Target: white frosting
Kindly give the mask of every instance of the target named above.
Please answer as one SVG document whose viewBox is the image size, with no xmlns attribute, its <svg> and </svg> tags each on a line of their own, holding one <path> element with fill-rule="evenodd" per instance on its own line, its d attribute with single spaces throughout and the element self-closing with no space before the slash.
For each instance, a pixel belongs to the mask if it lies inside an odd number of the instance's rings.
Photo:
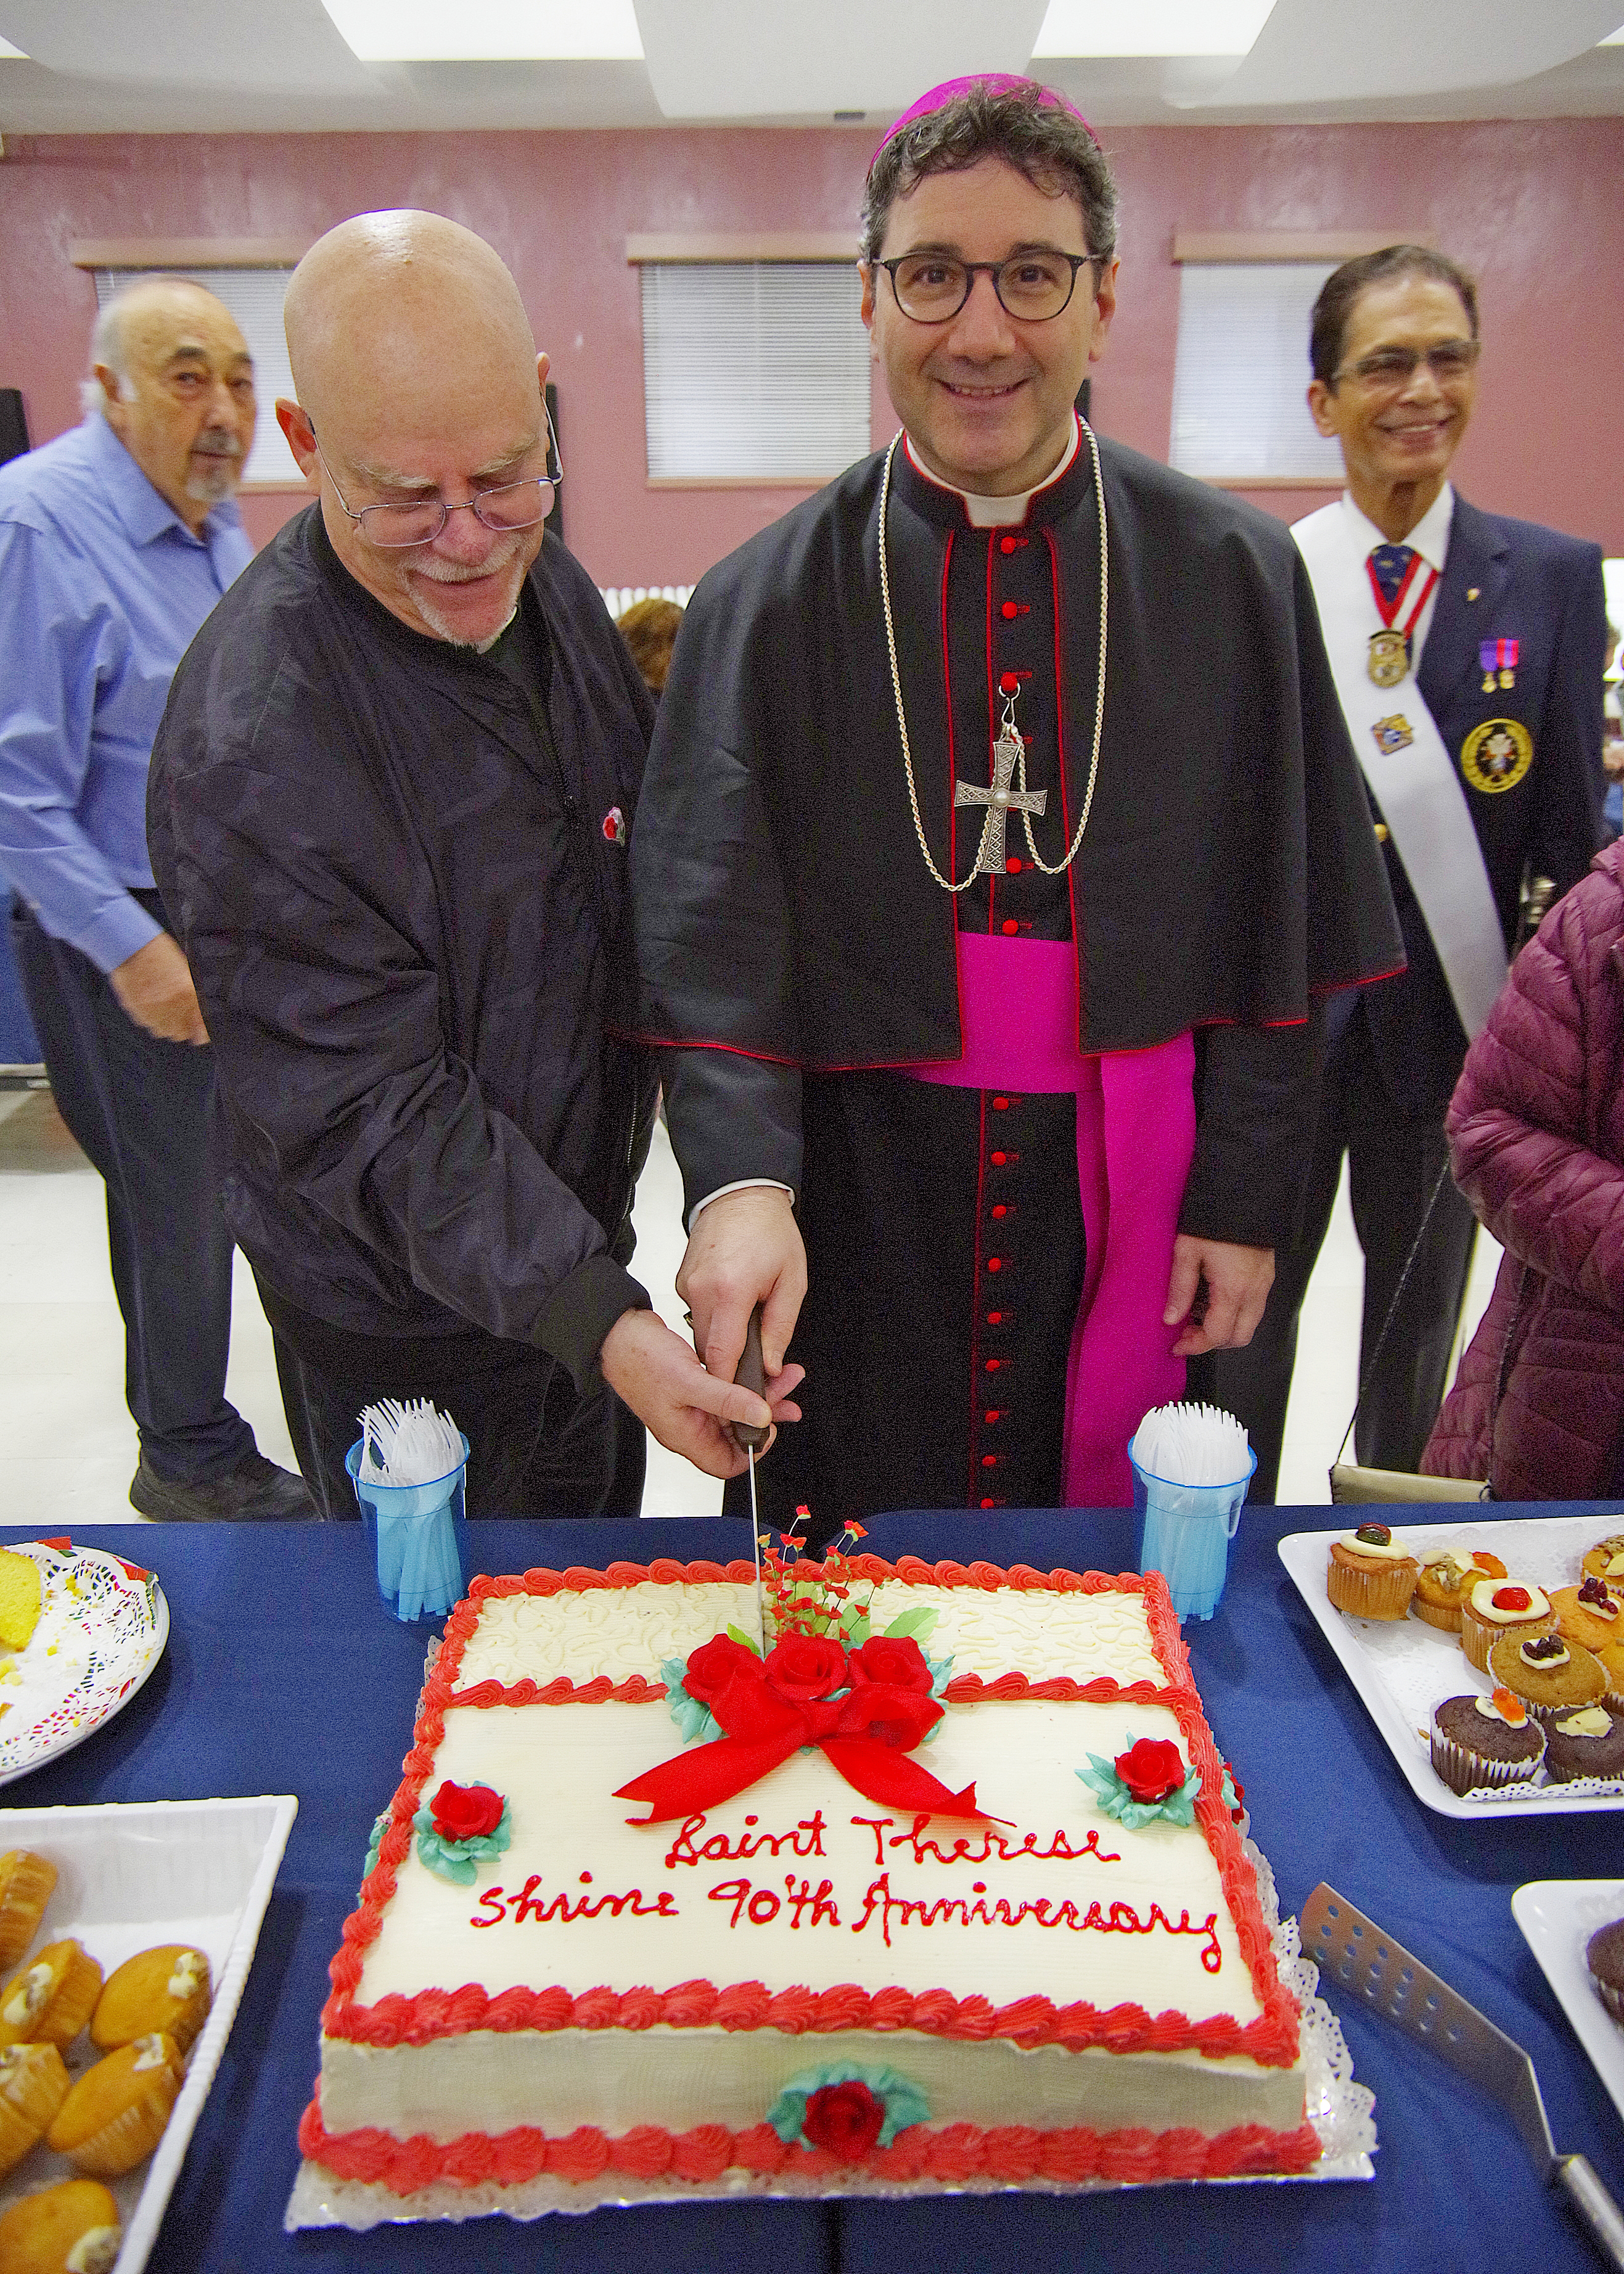
<svg viewBox="0 0 1624 2274">
<path fill-rule="evenodd" d="M 1599 1737 L 1608 1736 L 1613 1725 L 1611 1717 L 1602 1706 L 1591 1705 L 1555 1721 L 1554 1727 L 1564 1736 Z"/>
<path fill-rule="evenodd" d="M 1354 1531 L 1340 1535 L 1337 1544 L 1354 1555 L 1385 1561 L 1413 1560 L 1408 1547 L 1395 1536 L 1385 1542 L 1372 1542 L 1358 1539 Z"/>
<path fill-rule="evenodd" d="M 86 2230 L 69 2251 L 64 2261 L 65 2274 L 109 2274 L 116 2262 L 122 2241 L 122 2228 L 117 2225 L 103 2225 Z"/>
<path fill-rule="evenodd" d="M 53 1967 L 49 1962 L 42 1962 L 33 1966 L 18 1979 L 11 1996 L 0 2009 L 0 2022 L 11 2028 L 26 2028 L 35 2020 L 49 1996 L 53 1980 Z"/>
<path fill-rule="evenodd" d="M 1157 1820 L 1128 1833 L 1074 1772 L 1144 1737 L 1185 1743 L 1168 1707 L 1024 1700 L 953 1706 L 912 1758 L 956 1792 L 973 1781 L 996 1827 L 932 1817 L 914 1840 L 913 1811 L 866 1800 L 816 1752 L 798 1752 L 744 1793 L 689 1821 L 651 1825 L 613 1789 L 686 1750 L 665 1706 L 629 1703 L 449 1709 L 427 1783 L 489 1784 L 509 1799 L 513 1841 L 467 1888 L 431 1874 L 410 1849 L 355 1992 L 360 2006 L 432 1988 L 670 1989 L 692 1981 L 819 1992 L 853 1984 L 1007 2004 L 1026 1997 L 1252 2022 L 1260 2009 L 1202 1832 Z M 439 2141 L 529 2123 L 561 2135 L 581 2125 L 750 2127 L 793 2074 L 841 2059 L 899 2067 L 927 2090 L 933 2123 L 1192 2127 L 1211 2135 L 1250 2120 L 1289 2129 L 1303 2115 L 1301 2073 L 1195 2052 L 1124 2054 L 856 2029 L 833 2036 L 658 2025 L 644 2029 L 477 2031 L 384 2049 L 323 2038 L 321 2101 L 329 2134 L 372 2125 Z M 754 1630 L 753 1586 L 640 1587 L 487 1600 L 456 1682 L 658 1677 L 660 1660 L 687 1653 L 727 1623 Z M 923 1603 L 938 1610 L 926 1647 L 963 1673 L 1164 1683 L 1139 1594 L 886 1585 L 868 1606 L 875 1630 Z M 537 1917 L 561 1898 L 598 1916 Z"/>
<path fill-rule="evenodd" d="M 133 2074 L 141 2074 L 167 2066 L 167 2058 L 161 2034 L 152 2033 L 132 2041 L 136 2056 L 132 2067 Z"/>
<path fill-rule="evenodd" d="M 200 1984 L 207 1982 L 207 1961 L 202 1953 L 188 1949 L 180 1954 L 166 1986 L 168 1995 L 178 2000 L 190 1999 L 196 1992 Z"/>
<path fill-rule="evenodd" d="M 1549 1615 L 1551 1609 L 1550 1601 L 1544 1591 L 1530 1583 L 1508 1579 L 1485 1578 L 1477 1583 L 1472 1591 L 1470 1600 L 1472 1611 L 1480 1621 L 1492 1625 L 1507 1626 Z M 1495 1607 L 1492 1597 L 1501 1590 L 1519 1585 L 1530 1598 L 1529 1607 L 1524 1609 L 1502 1609 Z"/>
<path fill-rule="evenodd" d="M 1521 1728 L 1526 1725 L 1527 1718 L 1526 1708 L 1522 1711 L 1515 1721 L 1512 1721 L 1502 1710 L 1492 1696 L 1479 1695 L 1474 1700 L 1476 1711 L 1485 1718 L 1501 1722 L 1509 1727 Z"/>
</svg>

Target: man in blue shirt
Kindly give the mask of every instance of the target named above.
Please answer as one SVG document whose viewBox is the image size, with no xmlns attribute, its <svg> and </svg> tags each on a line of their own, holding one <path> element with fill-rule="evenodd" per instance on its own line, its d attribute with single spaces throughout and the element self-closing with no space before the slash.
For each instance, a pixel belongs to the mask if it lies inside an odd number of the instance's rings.
<svg viewBox="0 0 1624 2274">
<path fill-rule="evenodd" d="M 126 1395 L 141 1441 L 131 1503 L 154 1520 L 305 1518 L 314 1514 L 300 1480 L 259 1454 L 249 1426 L 225 1398 L 233 1247 L 220 1206 L 221 1161 L 211 1112 L 214 1062 L 184 956 L 168 930 L 146 850 L 145 803 L 150 750 L 181 654 L 252 552 L 231 500 L 255 426 L 252 363 L 237 325 L 215 297 L 189 282 L 154 278 L 130 288 L 104 308 L 94 332 L 83 424 L 0 470 L 0 618 L 7 626 L 7 666 L 0 703 L 0 873 L 14 890 L 13 939 L 19 972 L 62 1117 L 106 1181 L 112 1273 L 126 1329 Z"/>
</svg>

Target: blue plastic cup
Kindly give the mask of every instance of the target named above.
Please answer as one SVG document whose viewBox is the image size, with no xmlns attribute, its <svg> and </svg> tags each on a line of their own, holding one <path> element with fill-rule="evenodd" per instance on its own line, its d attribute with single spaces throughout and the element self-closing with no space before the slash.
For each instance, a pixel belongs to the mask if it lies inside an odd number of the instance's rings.
<svg viewBox="0 0 1624 2274">
<path fill-rule="evenodd" d="M 1227 1576 L 1228 1546 L 1237 1530 L 1241 1509 L 1257 1464 L 1255 1453 L 1249 1452 L 1246 1473 L 1233 1482 L 1204 1487 L 1188 1486 L 1156 1477 L 1140 1467 L 1129 1447 L 1129 1457 L 1134 1472 L 1134 1509 L 1142 1520 L 1139 1570 L 1158 1570 L 1166 1579 L 1174 1608 L 1180 1617 L 1210 1618 L 1222 1597 Z"/>
<path fill-rule="evenodd" d="M 365 1440 L 356 1442 L 345 1457 L 345 1466 L 356 1490 L 366 1536 L 374 1551 L 380 1600 L 394 1617 L 407 1623 L 444 1616 L 463 1595 L 468 1568 L 465 1480 L 469 1442 L 462 1436 L 462 1458 L 455 1469 L 441 1478 L 415 1486 L 393 1487 L 364 1480 L 359 1473 Z"/>
</svg>

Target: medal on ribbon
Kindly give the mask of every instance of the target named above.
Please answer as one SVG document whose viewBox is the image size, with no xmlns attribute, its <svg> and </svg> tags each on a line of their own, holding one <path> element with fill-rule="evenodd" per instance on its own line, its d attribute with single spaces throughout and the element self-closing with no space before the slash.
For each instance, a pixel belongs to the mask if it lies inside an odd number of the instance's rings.
<svg viewBox="0 0 1624 2274">
<path fill-rule="evenodd" d="M 1372 682 L 1385 690 L 1399 685 L 1410 673 L 1410 638 L 1438 580 L 1438 573 L 1410 547 L 1377 547 L 1366 561 L 1367 576 L 1383 629 L 1370 636 L 1366 671 Z M 1404 565 L 1395 584 L 1391 581 L 1401 560 Z"/>
<path fill-rule="evenodd" d="M 1511 690 L 1515 685 L 1515 674 L 1519 658 L 1520 642 L 1510 637 L 1484 640 L 1479 645 L 1479 665 L 1483 673 L 1482 691 L 1489 693 L 1500 689 Z"/>
</svg>

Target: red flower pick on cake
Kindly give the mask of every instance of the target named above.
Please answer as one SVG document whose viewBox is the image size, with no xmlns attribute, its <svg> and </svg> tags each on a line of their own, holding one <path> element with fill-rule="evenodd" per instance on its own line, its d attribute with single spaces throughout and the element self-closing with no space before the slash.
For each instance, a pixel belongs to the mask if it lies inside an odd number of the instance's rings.
<svg viewBox="0 0 1624 2274">
<path fill-rule="evenodd" d="M 912 1637 L 874 1637 L 847 1654 L 848 1675 L 853 1687 L 876 1683 L 930 1695 L 934 1680 L 920 1645 Z"/>
<path fill-rule="evenodd" d="M 435 1830 L 441 1840 L 451 1842 L 491 1835 L 500 1824 L 505 1804 L 502 1796 L 484 1786 L 463 1787 L 448 1781 L 442 1783 L 429 1803 Z"/>
<path fill-rule="evenodd" d="M 846 1686 L 846 1653 L 838 1641 L 831 1637 L 789 1634 L 776 1644 L 765 1660 L 765 1671 L 771 1688 L 782 1698 L 801 1702 L 828 1698 L 833 1691 Z"/>
<path fill-rule="evenodd" d="M 1116 1757 L 1113 1766 L 1134 1800 L 1148 1805 L 1162 1802 L 1183 1786 L 1187 1772 L 1177 1744 L 1168 1740 L 1139 1739 L 1130 1750 Z"/>
<path fill-rule="evenodd" d="M 810 2145 L 838 2154 L 846 2160 L 854 2160 L 868 2154 L 876 2142 L 885 2117 L 885 2104 L 863 2082 L 854 2080 L 822 2087 L 808 2098 L 802 2127 L 803 2136 Z"/>
</svg>

